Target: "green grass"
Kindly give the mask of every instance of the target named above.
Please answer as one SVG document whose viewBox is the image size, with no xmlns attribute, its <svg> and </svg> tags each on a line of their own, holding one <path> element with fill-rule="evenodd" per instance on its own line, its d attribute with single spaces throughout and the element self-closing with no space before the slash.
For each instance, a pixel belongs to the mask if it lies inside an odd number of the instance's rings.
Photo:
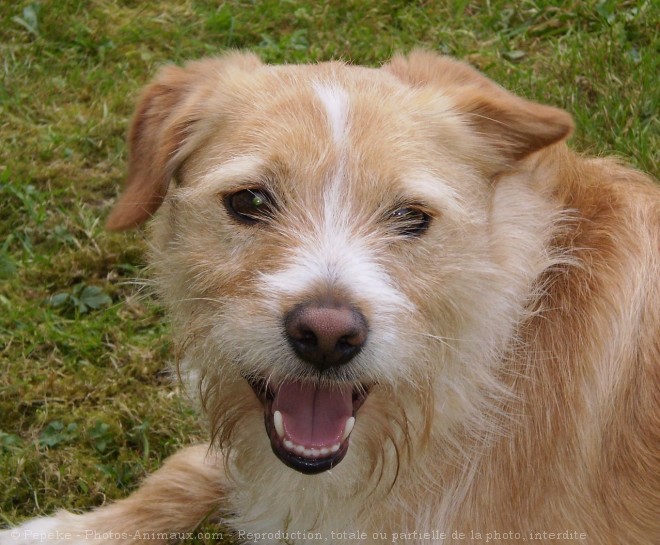
<svg viewBox="0 0 660 545">
<path fill-rule="evenodd" d="M 157 302 L 139 295 L 132 280 L 141 276 L 144 244 L 142 234 L 108 234 L 101 227 L 126 171 L 124 137 L 136 94 L 162 64 L 216 54 L 228 48 L 251 48 L 269 62 L 303 62 L 339 58 L 375 66 L 395 52 L 422 46 L 466 59 L 505 86 L 522 95 L 565 108 L 575 116 L 578 127 L 572 143 L 576 149 L 594 154 L 616 154 L 657 177 L 659 132 L 658 37 L 659 6 L 654 1 L 477 1 L 417 2 L 208 1 L 55 0 L 38 3 L 3 2 L 0 7 L 0 361 L 0 520 L 8 524 L 61 508 L 84 509 L 127 494 L 168 455 L 181 446 L 204 438 L 177 387 L 167 380 L 168 336 Z"/>
</svg>

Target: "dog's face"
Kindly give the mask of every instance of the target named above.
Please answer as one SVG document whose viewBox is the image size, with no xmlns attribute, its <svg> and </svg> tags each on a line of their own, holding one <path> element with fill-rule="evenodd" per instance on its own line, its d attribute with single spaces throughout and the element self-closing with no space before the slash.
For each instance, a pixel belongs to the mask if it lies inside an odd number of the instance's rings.
<svg viewBox="0 0 660 545">
<path fill-rule="evenodd" d="M 108 223 L 117 230 L 140 224 L 164 203 L 154 223 L 152 256 L 158 287 L 172 315 L 184 377 L 198 385 L 217 440 L 236 451 L 236 464 L 248 466 L 273 455 L 258 448 L 268 442 L 280 461 L 302 473 L 319 473 L 335 466 L 348 454 L 372 471 L 393 451 L 420 441 L 463 420 L 491 378 L 491 370 L 474 364 L 480 352 L 494 351 L 514 311 L 503 261 L 509 247 L 493 216 L 494 177 L 530 154 L 567 136 L 571 122 L 564 112 L 518 100 L 462 64 L 420 52 L 406 59 L 398 58 L 379 70 L 333 63 L 310 66 L 265 66 L 250 55 L 237 55 L 164 70 L 141 98 L 130 136 L 131 163 L 127 188 Z"/>
</svg>

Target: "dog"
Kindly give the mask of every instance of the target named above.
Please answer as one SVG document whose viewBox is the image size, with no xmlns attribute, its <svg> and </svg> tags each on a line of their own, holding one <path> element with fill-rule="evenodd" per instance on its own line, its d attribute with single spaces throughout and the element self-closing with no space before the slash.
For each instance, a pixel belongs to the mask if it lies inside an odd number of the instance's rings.
<svg viewBox="0 0 660 545">
<path fill-rule="evenodd" d="M 253 54 L 237 53 L 162 69 L 140 98 L 128 137 L 130 155 L 126 187 L 107 220 L 109 230 L 130 229 L 150 220 L 150 261 L 158 292 L 172 319 L 178 372 L 208 421 L 211 443 L 180 450 L 129 497 L 80 516 L 64 512 L 27 522 L 0 535 L 2 545 L 38 543 L 165 543 L 178 540 L 204 521 L 220 520 L 240 543 L 333 543 L 564 543 L 649 545 L 660 540 L 660 189 L 652 179 L 614 160 L 581 158 L 565 146 L 574 126 L 567 112 L 516 97 L 464 63 L 418 50 L 375 69 L 332 62 L 309 65 L 266 66 Z"/>
</svg>

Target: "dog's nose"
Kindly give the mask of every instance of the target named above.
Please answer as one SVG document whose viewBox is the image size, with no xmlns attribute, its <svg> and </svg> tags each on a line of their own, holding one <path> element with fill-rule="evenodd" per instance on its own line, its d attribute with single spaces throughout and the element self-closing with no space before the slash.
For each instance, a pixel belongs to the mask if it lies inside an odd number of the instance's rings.
<svg viewBox="0 0 660 545">
<path fill-rule="evenodd" d="M 368 334 L 367 319 L 357 310 L 347 305 L 322 303 L 306 303 L 296 307 L 285 316 L 284 324 L 287 338 L 297 355 L 302 359 L 322 371 L 331 367 L 343 365 L 356 355 L 364 345 Z"/>
</svg>

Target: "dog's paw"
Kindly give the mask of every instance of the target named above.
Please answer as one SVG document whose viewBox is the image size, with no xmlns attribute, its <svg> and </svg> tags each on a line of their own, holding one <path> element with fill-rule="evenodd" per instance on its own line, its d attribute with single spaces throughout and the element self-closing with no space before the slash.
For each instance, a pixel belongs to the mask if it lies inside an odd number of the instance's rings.
<svg viewBox="0 0 660 545">
<path fill-rule="evenodd" d="M 35 519 L 16 527 L 4 530 L 0 530 L 0 545 L 78 545 L 86 542 L 86 540 L 67 530 L 60 519 L 56 517 L 44 517 Z"/>
</svg>

